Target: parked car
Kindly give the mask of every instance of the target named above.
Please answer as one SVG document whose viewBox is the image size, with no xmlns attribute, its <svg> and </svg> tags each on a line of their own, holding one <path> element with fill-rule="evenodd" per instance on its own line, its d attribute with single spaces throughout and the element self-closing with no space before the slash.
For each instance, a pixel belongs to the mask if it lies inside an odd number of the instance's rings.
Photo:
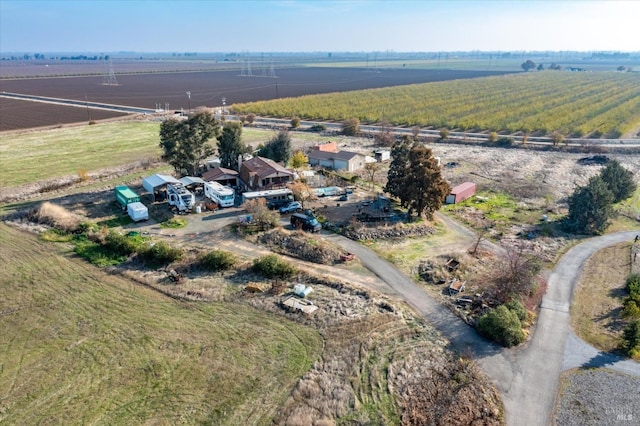
<svg viewBox="0 0 640 426">
<path fill-rule="evenodd" d="M 348 194 L 342 194 L 344 195 L 340 196 L 339 201 L 348 201 L 349 199 L 349 198 Z"/>
<path fill-rule="evenodd" d="M 286 205 L 279 208 L 279 212 L 282 213 L 289 213 L 302 211 L 302 207 L 301 203 L 297 201 L 293 201 Z"/>
</svg>

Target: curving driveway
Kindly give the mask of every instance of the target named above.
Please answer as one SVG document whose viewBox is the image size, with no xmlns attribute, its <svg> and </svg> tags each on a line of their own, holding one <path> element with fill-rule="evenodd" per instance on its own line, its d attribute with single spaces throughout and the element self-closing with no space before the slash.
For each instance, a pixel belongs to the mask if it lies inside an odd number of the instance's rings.
<svg viewBox="0 0 640 426">
<path fill-rule="evenodd" d="M 430 297 L 425 290 L 371 250 L 356 242 L 332 233 L 322 233 L 325 238 L 356 254 L 363 265 L 380 279 L 365 279 L 361 276 L 351 276 L 348 271 L 340 270 L 338 276 L 358 282 L 376 291 L 401 299 L 422 315 L 445 336 L 459 352 L 474 358 L 487 375 L 491 377 L 502 396 L 507 424 L 521 426 L 551 424 L 560 373 L 565 370 L 580 367 L 587 368 L 604 367 L 640 377 L 640 364 L 598 351 L 575 336 L 570 329 L 570 305 L 575 284 L 584 263 L 593 253 L 608 246 L 633 239 L 638 231 L 629 231 L 589 239 L 571 248 L 558 263 L 548 279 L 548 289 L 543 298 L 537 324 L 532 331 L 532 337 L 522 348 L 503 348 L 481 337 L 448 309 Z M 225 224 L 236 220 L 237 212 L 227 212 L 202 218 L 188 231 L 176 231 L 194 243 L 210 244 L 213 240 L 219 246 L 251 256 L 258 256 L 267 251 L 244 241 L 226 240 L 217 235 L 206 222 L 215 218 L 218 225 Z M 462 240 L 472 244 L 476 238 L 473 233 L 450 218 L 442 217 L 447 227 Z M 335 268 L 303 263 L 309 268 L 331 275 L 335 274 Z M 483 241 L 482 245 L 491 250 L 503 250 L 488 241 Z"/>
<path fill-rule="evenodd" d="M 557 264 L 548 281 L 548 289 L 543 299 L 537 323 L 532 338 L 525 346 L 515 349 L 505 349 L 485 340 L 445 307 L 430 298 L 426 292 L 389 263 L 367 248 L 355 242 L 334 234 L 325 237 L 357 255 L 362 263 L 390 286 L 385 293 L 397 296 L 413 307 L 450 340 L 456 349 L 475 358 L 480 366 L 493 380 L 502 395 L 507 424 L 521 426 L 551 424 L 560 373 L 564 370 L 579 367 L 589 368 L 606 366 L 611 369 L 640 377 L 640 364 L 600 352 L 579 339 L 570 330 L 570 304 L 575 284 L 584 263 L 591 254 L 608 246 L 633 239 L 637 232 L 628 231 L 590 239 L 570 249 Z"/>
</svg>

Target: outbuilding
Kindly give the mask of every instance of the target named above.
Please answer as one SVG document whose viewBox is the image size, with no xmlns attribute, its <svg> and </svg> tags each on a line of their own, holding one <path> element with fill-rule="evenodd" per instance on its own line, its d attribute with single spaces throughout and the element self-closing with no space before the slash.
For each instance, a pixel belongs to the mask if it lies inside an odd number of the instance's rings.
<svg viewBox="0 0 640 426">
<path fill-rule="evenodd" d="M 472 182 L 465 182 L 456 186 L 451 190 L 450 194 L 446 196 L 445 201 L 446 204 L 455 204 L 463 201 L 472 196 L 476 193 L 476 184 Z"/>
<path fill-rule="evenodd" d="M 168 183 L 175 184 L 181 183 L 179 180 L 169 175 L 156 174 L 143 179 L 143 185 L 144 189 L 154 196 L 154 200 L 158 198 L 158 196 L 166 186 Z"/>
</svg>

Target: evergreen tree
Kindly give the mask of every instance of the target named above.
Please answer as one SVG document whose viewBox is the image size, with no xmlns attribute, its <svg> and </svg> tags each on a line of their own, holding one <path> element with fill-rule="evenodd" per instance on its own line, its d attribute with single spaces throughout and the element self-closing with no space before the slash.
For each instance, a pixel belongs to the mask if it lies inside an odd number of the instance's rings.
<svg viewBox="0 0 640 426">
<path fill-rule="evenodd" d="M 259 150 L 258 155 L 262 157 L 268 158 L 276 162 L 287 164 L 291 157 L 291 137 L 287 129 L 281 129 L 276 136 L 266 143 L 264 147 Z"/>
<path fill-rule="evenodd" d="M 577 188 L 575 192 L 568 199 L 569 213 L 566 221 L 566 225 L 569 231 L 578 233 L 589 234 L 601 234 L 606 228 L 609 219 L 612 213 L 612 205 L 614 196 L 600 176 L 595 176 L 591 178 L 586 186 Z"/>
<path fill-rule="evenodd" d="M 173 119 L 162 121 L 160 129 L 160 146 L 163 152 L 162 159 L 174 167 L 175 172 L 180 175 L 190 175 L 197 176 L 203 160 L 214 153 L 214 148 L 209 142 L 220 135 L 220 123 L 210 112 L 202 112 L 188 116 L 187 120 Z"/>
<path fill-rule="evenodd" d="M 218 147 L 221 166 L 227 168 L 234 170 L 238 170 L 238 157 L 246 151 L 241 139 L 242 131 L 242 126 L 241 122 L 233 121 L 226 122 L 222 130 L 222 134 L 219 139 Z"/>
<path fill-rule="evenodd" d="M 414 211 L 419 215 L 425 214 L 427 219 L 431 220 L 435 211 L 439 210 L 446 196 L 451 191 L 451 187 L 442 177 L 440 165 L 432 154 L 432 150 L 420 144 L 414 144 L 409 153 L 409 164 L 404 177 L 401 189 L 400 199 L 403 206 L 409 208 L 409 215 Z"/>
<path fill-rule="evenodd" d="M 600 176 L 614 196 L 613 202 L 616 203 L 628 198 L 632 196 L 635 191 L 637 186 L 633 179 L 633 173 L 621 166 L 619 162 L 615 160 L 611 160 L 604 169 L 601 170 Z"/>
<path fill-rule="evenodd" d="M 401 140 L 394 142 L 391 152 L 392 161 L 389 168 L 386 185 L 384 191 L 395 197 L 400 198 L 401 190 L 404 180 L 409 159 L 409 153 L 412 142 L 408 136 L 403 136 Z"/>
</svg>

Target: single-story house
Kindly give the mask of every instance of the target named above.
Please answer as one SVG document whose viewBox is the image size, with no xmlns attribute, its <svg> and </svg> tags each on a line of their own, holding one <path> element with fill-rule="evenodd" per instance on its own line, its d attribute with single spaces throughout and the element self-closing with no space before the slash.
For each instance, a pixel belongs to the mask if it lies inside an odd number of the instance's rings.
<svg viewBox="0 0 640 426">
<path fill-rule="evenodd" d="M 203 180 L 208 182 L 211 181 L 217 182 L 225 186 L 229 186 L 236 189 L 239 185 L 239 174 L 237 171 L 225 168 L 219 167 L 215 167 L 205 172 L 202 176 Z"/>
<path fill-rule="evenodd" d="M 254 157 L 239 164 L 239 172 L 240 178 L 246 188 L 251 191 L 272 189 L 284 187 L 288 182 L 294 181 L 294 172 L 286 168 L 267 158 L 259 157 Z"/>
<path fill-rule="evenodd" d="M 364 168 L 365 162 L 365 156 L 361 154 L 347 151 L 341 151 L 334 153 L 317 150 L 313 150 L 308 153 L 309 164 L 312 166 L 317 166 L 329 168 L 336 170 L 345 170 L 352 172 Z"/>
</svg>

